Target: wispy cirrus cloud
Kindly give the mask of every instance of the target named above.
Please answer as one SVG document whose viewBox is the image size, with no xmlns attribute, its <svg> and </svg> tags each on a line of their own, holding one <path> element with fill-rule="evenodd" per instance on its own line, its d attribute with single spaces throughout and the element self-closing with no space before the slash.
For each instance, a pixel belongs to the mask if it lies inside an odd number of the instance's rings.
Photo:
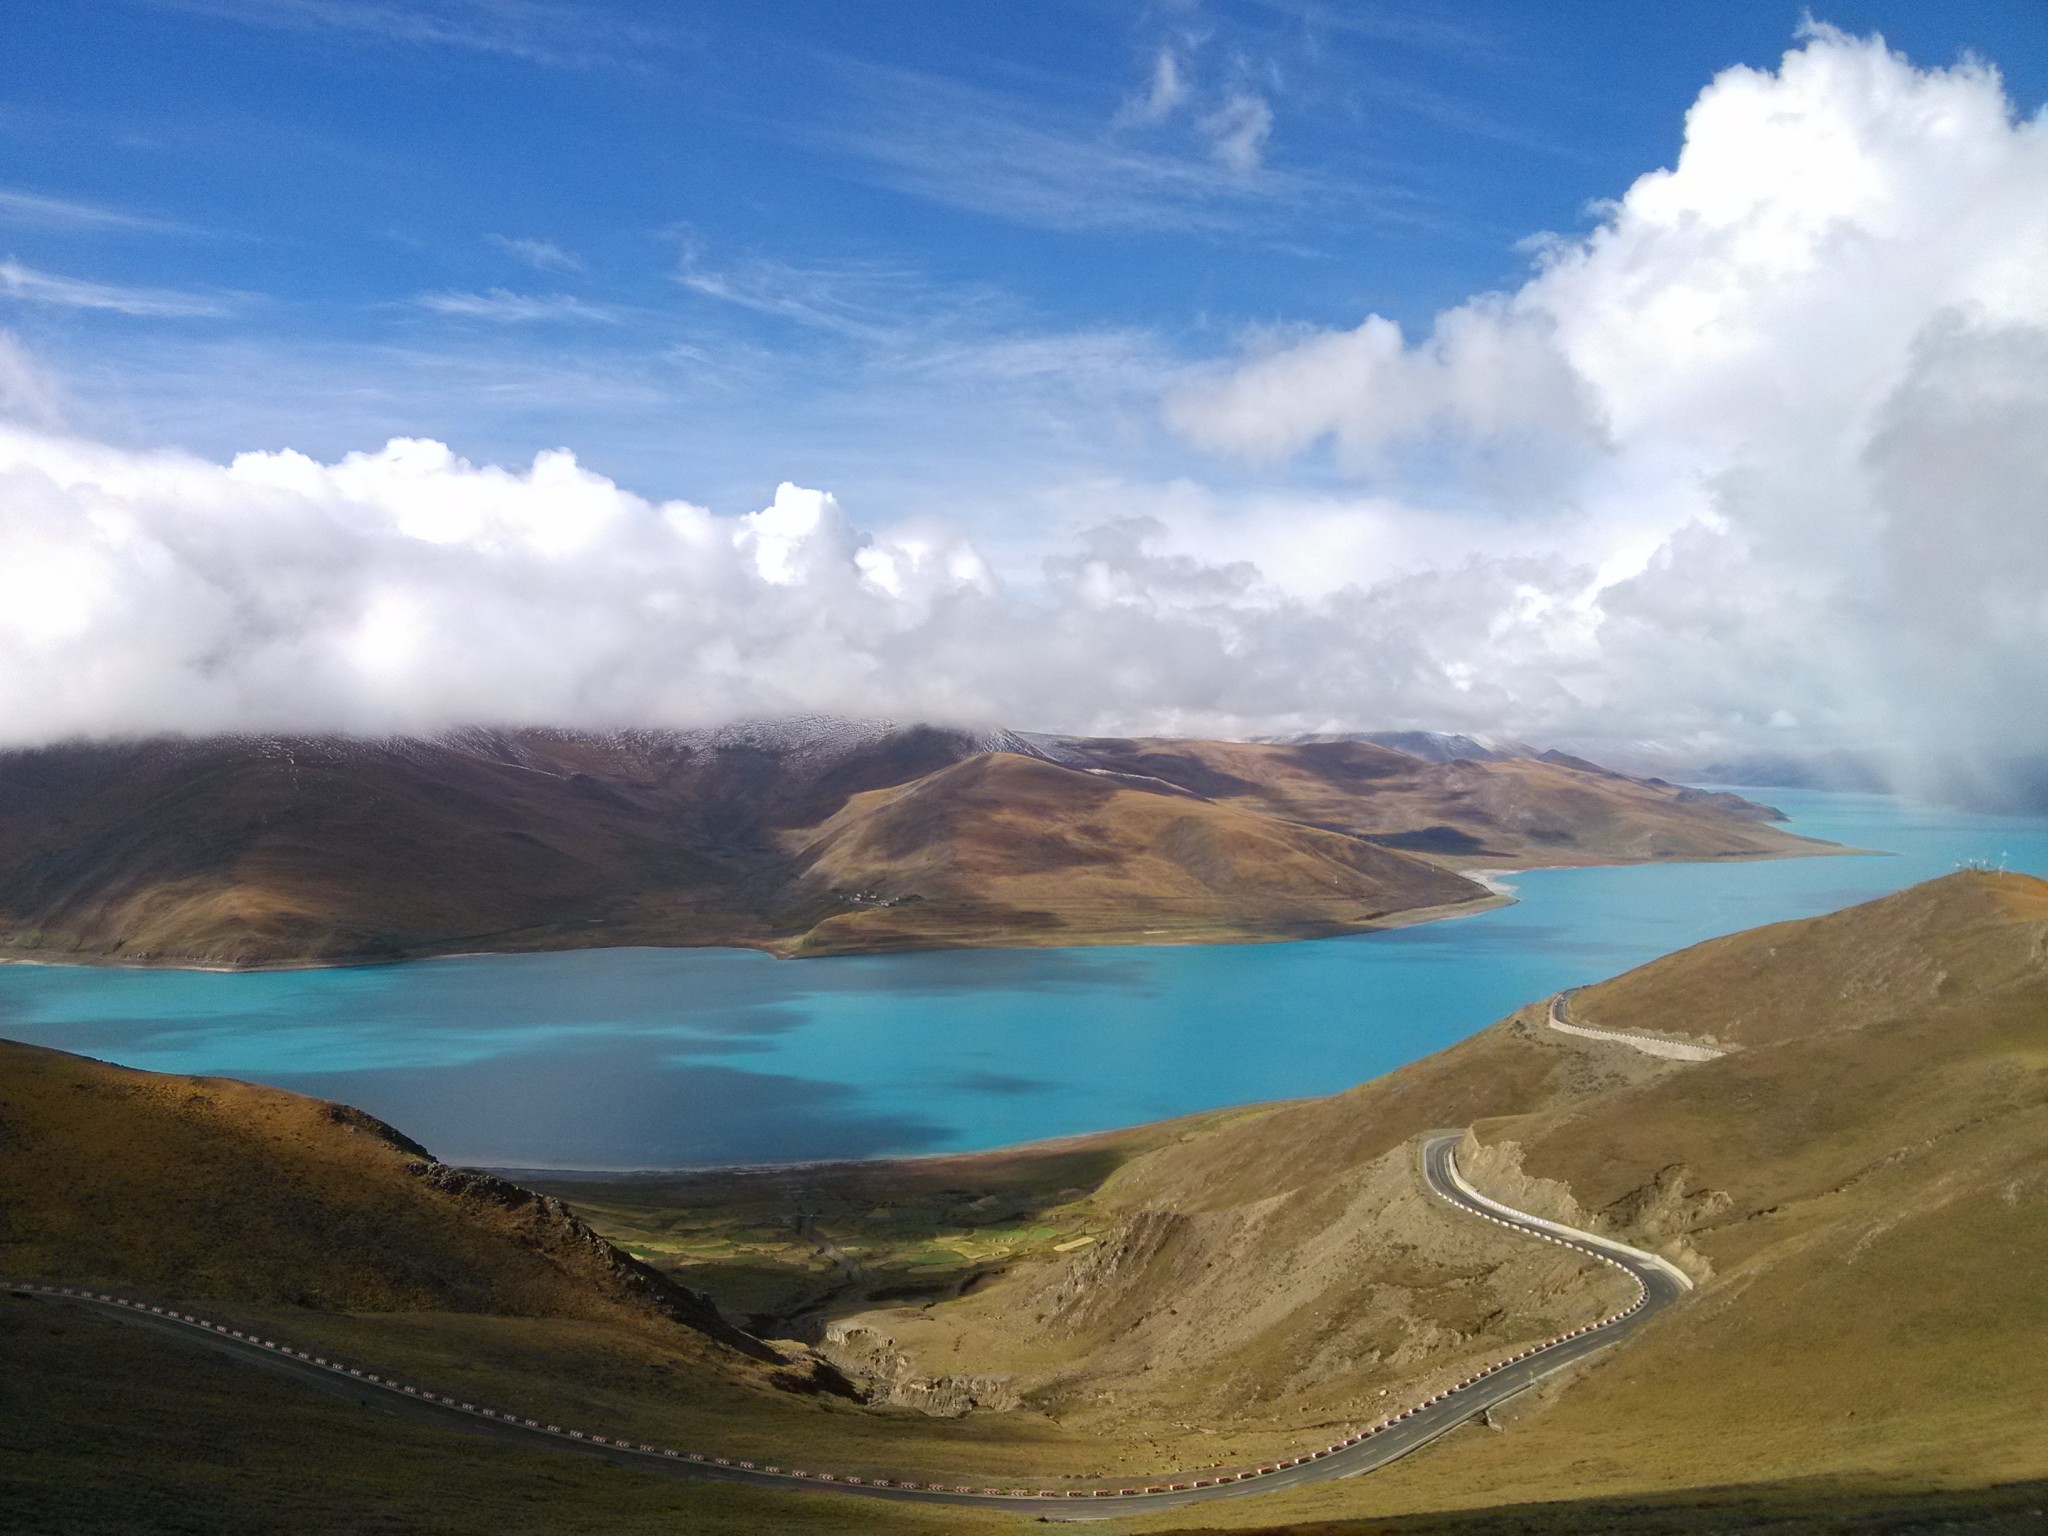
<svg viewBox="0 0 2048 1536">
<path fill-rule="evenodd" d="M 24 422 L 38 427 L 56 428 L 62 420 L 61 391 L 47 370 L 39 366 L 13 334 L 0 329 L 0 421 Z"/>
<path fill-rule="evenodd" d="M 1241 92 L 1209 119 L 1199 141 L 1185 148 L 1139 144 L 1120 132 L 1115 111 L 1094 119 L 1089 113 L 913 71 L 849 64 L 843 66 L 861 108 L 836 146 L 866 163 L 871 178 L 906 193 L 1024 224 L 1061 230 L 1187 230 L 1236 228 L 1273 217 L 1275 211 L 1330 199 L 1337 190 L 1318 177 L 1265 163 L 1263 151 L 1272 126 L 1271 108 L 1260 97 Z M 1145 100 L 1169 114 L 1185 94 L 1177 81 L 1161 92 L 1157 69 Z"/>
<path fill-rule="evenodd" d="M 1123 405 L 1134 413 L 1143 412 L 1161 392 L 1187 375 L 1186 366 L 1164 349 L 1156 335 L 1133 327 L 1095 330 L 1025 332 L 950 340 L 942 336 L 927 336 L 916 349 L 903 351 L 894 361 L 895 370 L 905 376 L 1022 400 L 1057 396 L 1101 406 Z"/>
<path fill-rule="evenodd" d="M 524 294 L 502 289 L 493 289 L 483 293 L 449 291 L 420 294 L 414 301 L 418 306 L 437 314 L 508 323 L 564 321 L 617 324 L 619 313 L 605 306 L 592 304 L 569 294 Z"/>
<path fill-rule="evenodd" d="M 487 237 L 490 243 L 509 253 L 536 270 L 580 275 L 588 269 L 581 259 L 552 241 L 533 238 L 509 237 L 494 234 Z"/>
<path fill-rule="evenodd" d="M 1551 137 L 1491 113 L 1468 96 L 1453 95 L 1431 89 L 1413 77 L 1392 71 L 1362 72 L 1355 85 L 1359 93 L 1391 108 L 1468 137 L 1543 155 L 1570 157 L 1574 154 Z"/>
<path fill-rule="evenodd" d="M 1377 3 L 1333 3 L 1329 0 L 1249 0 L 1250 4 L 1310 33 L 1346 34 L 1474 61 L 1500 61 L 1510 51 L 1499 33 L 1419 7 Z"/>
<path fill-rule="evenodd" d="M 1240 91 L 1233 93 L 1217 111 L 1202 120 L 1201 128 L 1210 138 L 1211 154 L 1216 163 L 1242 180 L 1255 178 L 1262 168 L 1266 144 L 1271 135 L 1274 119 L 1270 104 L 1257 93 Z"/>
<path fill-rule="evenodd" d="M 846 262 L 804 265 L 771 258 L 752 258 L 722 268 L 709 265 L 701 249 L 691 246 L 679 265 L 675 280 L 688 291 L 750 313 L 770 316 L 848 344 L 859 365 L 878 375 L 939 380 L 980 388 L 1054 389 L 1083 394 L 1118 392 L 1153 394 L 1180 373 L 1155 335 L 1133 327 L 1052 331 L 1039 328 L 1004 294 L 981 286 L 943 288 L 922 271 L 880 263 Z"/>
<path fill-rule="evenodd" d="M 1192 127 L 1207 144 L 1209 159 L 1243 181 L 1256 177 L 1263 167 L 1266 146 L 1275 124 L 1272 106 L 1264 95 L 1239 81 L 1205 112 L 1198 104 L 1193 58 L 1194 45 L 1169 41 L 1158 48 L 1148 81 L 1141 91 L 1125 98 L 1109 122 L 1112 129 L 1138 132 L 1160 129 L 1182 117 L 1184 108 L 1193 114 Z"/>
<path fill-rule="evenodd" d="M 614 12 L 557 0 L 151 0 L 157 6 L 243 24 L 298 31 L 353 34 L 389 44 L 460 49 L 555 67 L 579 67 L 632 61 L 643 50 L 690 45 L 692 37 L 671 23 L 652 24 L 623 19 Z"/>
<path fill-rule="evenodd" d="M 1143 90 L 1126 98 L 1113 120 L 1116 125 L 1155 125 L 1166 121 L 1187 101 L 1190 91 L 1186 66 L 1178 49 L 1169 43 L 1160 47 L 1155 56 L 1151 74 Z"/>
<path fill-rule="evenodd" d="M 26 192 L 18 189 L 0 188 L 0 223 L 41 228 L 98 232 L 127 230 L 139 233 L 183 234 L 192 232 L 189 226 L 142 216 L 100 205 Z"/>
<path fill-rule="evenodd" d="M 902 266 L 860 261 L 797 263 L 777 258 L 756 256 L 723 266 L 711 264 L 698 244 L 687 243 L 675 273 L 675 281 L 687 291 L 749 312 L 781 319 L 805 328 L 865 343 L 883 343 L 929 325 L 935 302 L 933 290 L 921 274 Z"/>
<path fill-rule="evenodd" d="M 238 296 L 201 294 L 184 291 L 109 284 L 43 272 L 11 259 L 0 262 L 0 296 L 51 307 L 109 312 L 138 317 L 171 318 L 227 316 L 240 308 Z"/>
</svg>

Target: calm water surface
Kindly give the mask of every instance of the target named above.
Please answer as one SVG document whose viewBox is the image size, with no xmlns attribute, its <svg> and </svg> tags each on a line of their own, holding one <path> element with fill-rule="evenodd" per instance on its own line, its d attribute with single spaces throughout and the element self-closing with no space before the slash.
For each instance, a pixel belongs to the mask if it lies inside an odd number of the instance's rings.
<svg viewBox="0 0 2048 1536">
<path fill-rule="evenodd" d="M 949 952 L 786 962 L 744 951 L 624 949 L 434 961 L 375 968 L 239 975 L 0 965 L 0 1034 L 150 1069 L 235 1076 L 349 1101 L 391 1121 L 451 1161 L 525 1167 L 633 1167 L 851 1157 L 980 1147 L 1135 1123 L 1233 1103 L 1332 1092 L 1429 1053 L 1562 986 L 1598 979 L 1713 934 L 1851 905 L 1975 860 L 2048 875 L 2048 819 L 1975 816 L 1874 796 L 1756 790 L 1792 815 L 1795 831 L 1886 852 L 1886 856 L 1538 872 L 1511 876 L 1519 904 L 1471 917 L 1367 936 L 1277 945 Z"/>
</svg>

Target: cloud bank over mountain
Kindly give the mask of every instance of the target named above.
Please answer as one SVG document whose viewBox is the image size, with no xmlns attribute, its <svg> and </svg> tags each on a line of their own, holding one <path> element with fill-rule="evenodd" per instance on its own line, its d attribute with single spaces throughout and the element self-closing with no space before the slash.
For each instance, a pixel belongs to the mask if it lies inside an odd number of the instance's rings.
<svg viewBox="0 0 2048 1536">
<path fill-rule="evenodd" d="M 1893 748 L 1908 771 L 2000 777 L 2009 762 L 2048 753 L 2038 680 L 2048 645 L 2048 124 L 2016 120 L 1989 68 L 1917 69 L 1879 43 L 1817 29 L 1777 72 L 1732 69 L 1701 92 L 1675 165 L 1637 180 L 1583 238 L 1543 240 L 1529 281 L 1445 312 L 1419 341 L 1377 316 L 1352 329 L 1264 336 L 1242 356 L 1189 374 L 1164 402 L 1168 422 L 1195 447 L 1260 465 L 1328 454 L 1359 487 L 1320 579 L 1303 578 L 1303 542 L 1333 537 L 1329 505 L 1281 490 L 1214 517 L 1179 519 L 1173 493 L 1134 493 L 1094 530 L 1053 540 L 1037 568 L 996 567 L 954 529 L 862 531 L 827 494 L 784 485 L 771 507 L 739 519 L 640 498 L 556 452 L 519 471 L 468 465 L 437 443 L 404 440 L 327 465 L 290 452 L 244 454 L 228 465 L 85 443 L 48 426 L 51 391 L 11 347 L 0 347 L 0 391 L 19 419 L 0 435 L 0 735 L 9 743 L 162 730 L 421 730 L 454 724 L 681 725 L 808 710 L 1076 730 L 1250 733 L 1365 726 L 1489 730 L 1582 743 L 1652 737 L 1697 752 L 1840 744 Z M 1398 530 L 1421 526 L 1427 548 L 1376 558 Z"/>
<path fill-rule="evenodd" d="M 1586 710 L 1576 727 L 1754 737 L 1777 729 L 1892 745 L 1927 763 L 1983 765 L 2048 750 L 2048 727 L 2033 705 L 2048 618 L 2048 132 L 2040 118 L 2016 124 L 1993 71 L 1975 64 L 1923 73 L 1871 41 L 1819 28 L 1776 74 L 1731 69 L 1696 101 L 1676 166 L 1639 179 L 1587 239 L 1543 242 L 1536 275 L 1515 294 L 1486 296 L 1440 316 L 1430 337 L 1411 344 L 1386 320 L 1292 340 L 1178 394 L 1169 407 L 1181 430 L 1213 448 L 1255 458 L 1283 457 L 1324 442 L 1365 473 L 1428 451 L 1507 477 L 1527 506 L 1571 500 L 1619 535 L 1659 529 L 1653 554 L 1625 579 L 1523 593 L 1583 626 L 1566 686 Z"/>
</svg>

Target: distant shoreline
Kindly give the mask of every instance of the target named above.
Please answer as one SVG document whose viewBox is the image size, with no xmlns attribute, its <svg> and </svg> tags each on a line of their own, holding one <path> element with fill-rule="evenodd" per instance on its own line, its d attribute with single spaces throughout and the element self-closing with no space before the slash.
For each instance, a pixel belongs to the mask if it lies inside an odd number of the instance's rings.
<svg viewBox="0 0 2048 1536">
<path fill-rule="evenodd" d="M 828 960 L 863 956 L 960 950 L 1151 948 L 1308 942 L 1366 934 L 1479 915 L 1519 901 L 1518 889 L 1506 877 L 1553 869 L 1629 868 L 1775 861 L 1794 858 L 1846 856 L 1888 856 L 1884 852 L 1806 838 L 1813 846 L 1768 853 L 1739 853 L 1698 858 L 1568 862 L 1446 870 L 1481 887 L 1487 895 L 1462 902 L 1417 907 L 1351 924 L 1320 926 L 1320 931 L 1280 932 L 1243 930 L 1198 936 L 1141 937 L 1126 931 L 1096 937 L 1080 931 L 1056 933 L 1024 932 L 996 942 L 907 944 L 793 953 L 790 941 L 646 942 L 540 944 L 492 949 L 438 950 L 360 958 L 283 958 L 240 965 L 178 960 L 140 960 L 114 956 L 0 952 L 0 965 L 237 975 L 316 970 L 364 969 L 437 961 L 523 955 L 582 953 L 609 949 L 728 950 L 760 953 L 779 960 Z"/>
<path fill-rule="evenodd" d="M 1494 894 L 1510 901 L 1517 900 L 1516 888 L 1508 883 L 1503 877 L 1524 872 L 1515 868 L 1501 867 L 1463 870 L 1458 872 L 1465 878 L 1479 884 Z"/>
</svg>

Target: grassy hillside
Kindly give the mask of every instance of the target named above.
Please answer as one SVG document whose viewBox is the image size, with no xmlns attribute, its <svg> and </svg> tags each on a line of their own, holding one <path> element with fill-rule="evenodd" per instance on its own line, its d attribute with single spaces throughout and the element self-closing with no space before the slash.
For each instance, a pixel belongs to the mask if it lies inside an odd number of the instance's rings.
<svg viewBox="0 0 2048 1536">
<path fill-rule="evenodd" d="M 150 1536 L 170 1532 L 225 1536 L 272 1536 L 281 1531 L 321 1532 L 325 1536 L 560 1536 L 566 1532 L 602 1531 L 623 1536 L 753 1536 L 765 1531 L 801 1536 L 932 1536 L 1016 1530 L 1015 1519 L 952 1509 L 927 1512 L 835 1498 L 780 1495 L 698 1484 L 568 1454 L 536 1454 L 443 1425 L 379 1412 L 101 1317 L 51 1308 L 0 1293 L 0 1402 L 34 1410 L 0 1412 L 0 1529 L 21 1536 Z"/>
<path fill-rule="evenodd" d="M 881 1161 L 608 1176 L 597 1174 L 538 1179 L 632 1254 L 715 1295 L 725 1311 L 765 1337 L 820 1337 L 826 1320 L 874 1302 L 947 1300 L 986 1283 L 1021 1261 L 1085 1247 L 1097 1229 L 1088 1199 L 1122 1164 L 1218 1116 L 1211 1115 L 995 1152 Z"/>
<path fill-rule="evenodd" d="M 149 1536 L 165 1532 L 260 1536 L 289 1529 L 361 1536 L 429 1531 L 454 1536 L 551 1536 L 594 1529 L 623 1536 L 759 1536 L 927 1536 L 1021 1530 L 1017 1517 L 695 1485 L 570 1455 L 536 1455 L 447 1428 L 378 1413 L 94 1317 L 61 1314 L 0 1295 L 0 1351 L 10 1403 L 34 1403 L 36 1412 L 0 1414 L 0 1528 L 26 1536 Z M 2038 1532 L 2048 1483 L 1946 1491 L 1813 1479 L 1628 1496 L 1573 1496 L 1503 1508 L 1422 1513 L 1290 1526 L 1291 1536 L 1580 1536 L 1624 1530 L 1635 1536 L 1720 1536 L 1728 1531 L 1913 1536 Z M 1133 1529 L 1126 1520 L 1089 1527 L 1111 1536 Z M 1244 1508 L 1269 1523 L 1273 1512 L 1259 1499 Z"/>
<path fill-rule="evenodd" d="M 823 728 L 785 733 L 463 733 L 430 740 L 235 738 L 84 744 L 0 754 L 0 955 L 229 966 L 376 960 L 423 954 L 627 944 L 743 944 L 796 954 L 917 945 L 1256 938 L 1340 932 L 1490 897 L 1446 871 L 1454 866 L 1777 855 L 1827 850 L 1769 827 L 1764 808 L 1556 761 L 1430 762 L 1360 742 L 1284 746 L 1037 739 L 942 730 Z"/>
<path fill-rule="evenodd" d="M 822 1347 L 850 1376 L 882 1390 L 969 1373 L 1002 1381 L 1018 1416 L 1040 1416 L 1104 1444 L 1150 1446 L 1149 1465 L 1202 1464 L 1232 1452 L 1278 1450 L 1317 1427 L 1373 1418 L 1391 1396 L 1424 1390 L 1524 1341 L 1591 1319 L 1622 1292 L 1618 1278 L 1443 1210 L 1418 1187 L 1411 1142 L 1422 1131 L 1592 1092 L 1654 1065 L 1586 1063 L 1504 1026 L 1339 1097 L 1234 1111 L 1182 1121 L 1151 1145 L 1127 1138 L 1086 1185 L 1073 1161 L 1051 1170 L 1032 1201 L 1013 1198 L 1007 1158 L 946 1159 L 947 1209 L 936 1210 L 919 1162 L 865 1173 L 853 1198 L 832 1169 L 775 1174 L 775 1203 L 757 1198 L 765 1175 L 724 1182 L 706 1175 L 684 1189 L 563 1182 L 547 1186 L 654 1263 L 740 1309 L 776 1292 L 807 1296 L 837 1284 Z M 851 1286 L 815 1261 L 819 1238 L 874 1272 Z M 907 1258 L 933 1265 L 926 1286 L 903 1275 Z"/>
<path fill-rule="evenodd" d="M 1024 1529 L 1017 1517 L 695 1485 L 573 1456 L 532 1454 L 447 1428 L 375 1412 L 91 1316 L 63 1315 L 0 1295 L 0 1353 L 12 1402 L 33 1402 L 37 1412 L 0 1415 L 0 1528 L 26 1536 L 131 1536 L 167 1532 L 254 1536 L 295 1529 L 361 1536 L 428 1531 L 454 1536 L 556 1536 L 565 1531 L 600 1530 L 626 1536 L 755 1536 L 765 1530 L 797 1536 L 943 1536 Z M 1721 1536 L 1729 1531 L 1874 1536 L 2032 1535 L 2048 1502 L 2048 1483 L 2025 1481 L 1987 1489 L 1904 1489 L 1868 1480 L 1811 1479 L 1620 1496 L 1572 1496 L 1493 1509 L 1449 1510 L 1256 1529 L 1299 1536 L 1577 1536 L 1620 1530 L 1635 1536 Z M 1134 1529 L 1121 1519 L 1090 1527 L 1110 1536 Z M 1264 1500 L 1244 1508 L 1271 1521 Z"/>
<path fill-rule="evenodd" d="M 53 1050 L 0 1040 L 0 1274 L 143 1288 L 152 1293 L 352 1311 L 438 1310 L 684 1327 L 712 1353 L 743 1341 L 707 1303 L 620 1253 L 555 1201 L 486 1175 L 449 1168 L 400 1133 L 353 1108 L 235 1081 L 132 1071 Z"/>
<path fill-rule="evenodd" d="M 1864 1521 L 1821 1522 L 1811 1508 L 1926 1510 L 1926 1529 L 2038 1530 L 2048 1469 L 2048 1382 L 2037 1367 L 2048 1346 L 2048 980 L 2048 884 L 2022 876 L 1963 873 L 1824 918 L 1761 929 L 1700 945 L 1580 994 L 1578 1013 L 1595 1023 L 1719 1037 L 1742 1047 L 1715 1063 L 1655 1065 L 1598 1091 L 1481 1123 L 1496 1193 L 1551 1199 L 1563 1215 L 1675 1253 L 1704 1278 L 1697 1296 L 1576 1383 L 1544 1392 L 1498 1434 L 1461 1430 L 1462 1442 L 1378 1473 L 1361 1490 L 1290 1495 L 1264 1510 L 1199 1521 L 1202 1529 L 1382 1530 L 1340 1517 L 1397 1511 L 1525 1508 L 1528 1529 L 1569 1529 L 1564 1500 L 1594 1496 L 1633 1509 L 1696 1503 L 1698 1529 L 1751 1502 L 1764 1529 L 1774 1499 L 1792 1528 L 1864 1529 Z M 1524 1052 L 1617 1060 L 1628 1048 L 1554 1035 L 1528 1015 L 1517 1024 Z"/>
</svg>

